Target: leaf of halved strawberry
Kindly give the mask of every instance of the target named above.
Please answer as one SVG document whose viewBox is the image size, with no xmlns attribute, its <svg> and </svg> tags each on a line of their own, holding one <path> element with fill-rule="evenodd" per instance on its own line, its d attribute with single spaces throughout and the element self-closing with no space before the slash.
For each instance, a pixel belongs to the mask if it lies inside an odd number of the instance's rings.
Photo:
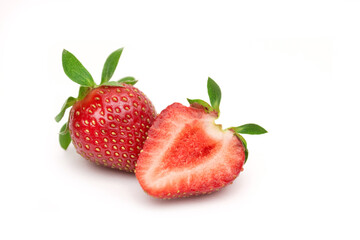
<svg viewBox="0 0 360 240">
<path fill-rule="evenodd" d="M 193 195 L 207 194 L 220 189 L 233 182 L 239 174 L 246 160 L 248 153 L 246 141 L 239 133 L 255 132 L 259 133 L 260 126 L 256 127 L 252 125 L 235 128 L 222 129 L 220 125 L 215 124 L 215 120 L 218 118 L 221 95 L 220 89 L 213 79 L 208 78 L 208 91 L 211 105 L 200 99 L 189 100 L 190 107 L 185 107 L 179 103 L 175 103 L 169 106 L 159 114 L 148 133 L 148 138 L 138 159 L 136 170 L 136 175 L 142 188 L 150 195 L 158 198 L 167 199 L 192 196 Z M 245 131 L 251 129 L 257 131 Z"/>
<path fill-rule="evenodd" d="M 199 109 L 200 105 L 204 109 L 206 113 L 214 112 L 215 110 L 212 106 L 203 100 L 199 99 L 187 99 L 187 101 L 194 107 L 198 107 Z"/>
<path fill-rule="evenodd" d="M 208 93 L 211 105 L 214 109 L 214 110 L 218 112 L 218 115 L 220 112 L 220 108 L 219 110 L 221 98 L 221 92 L 220 88 L 214 80 L 209 77 L 208 80 L 207 85 Z"/>
<path fill-rule="evenodd" d="M 236 127 L 231 128 L 235 131 L 235 132 L 245 134 L 252 134 L 254 135 L 259 134 L 263 134 L 268 132 L 263 128 L 260 126 L 256 124 L 246 124 Z"/>
</svg>

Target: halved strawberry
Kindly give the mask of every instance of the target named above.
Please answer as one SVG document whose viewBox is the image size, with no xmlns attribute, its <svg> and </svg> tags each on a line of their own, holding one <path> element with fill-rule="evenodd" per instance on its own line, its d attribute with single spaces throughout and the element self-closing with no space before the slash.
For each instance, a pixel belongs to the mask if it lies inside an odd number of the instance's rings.
<svg viewBox="0 0 360 240">
<path fill-rule="evenodd" d="M 221 92 L 214 80 L 208 78 L 208 91 L 211 105 L 202 100 L 197 99 L 193 100 L 188 99 L 191 107 L 186 107 L 179 103 L 173 103 L 159 114 L 148 133 L 148 137 L 140 154 L 136 168 L 136 176 L 142 188 L 150 195 L 158 198 L 167 199 L 192 196 L 193 195 L 207 194 L 217 190 L 233 182 L 239 174 L 248 155 L 245 139 L 239 133 L 256 134 L 266 133 L 265 129 L 255 124 L 248 124 L 223 130 L 221 126 L 214 122 L 218 118 Z"/>
</svg>

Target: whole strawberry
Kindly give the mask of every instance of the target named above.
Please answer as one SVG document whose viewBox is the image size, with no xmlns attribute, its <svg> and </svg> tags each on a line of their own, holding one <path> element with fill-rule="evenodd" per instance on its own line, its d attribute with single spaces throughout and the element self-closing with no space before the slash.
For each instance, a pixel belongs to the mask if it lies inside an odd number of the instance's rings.
<svg viewBox="0 0 360 240">
<path fill-rule="evenodd" d="M 67 108 L 72 107 L 70 111 L 70 115 L 67 123 L 62 126 L 59 137 L 59 141 L 62 148 L 66 150 L 72 140 L 73 144 L 78 152 L 86 159 L 100 165 L 130 172 L 134 171 L 136 162 L 141 149 L 147 136 L 148 130 L 152 124 L 156 116 L 154 107 L 149 99 L 140 90 L 133 86 L 137 81 L 132 77 L 126 77 L 116 81 L 109 81 L 115 70 L 123 49 L 122 48 L 113 52 L 107 59 L 104 65 L 100 85 L 96 85 L 90 74 L 73 54 L 65 50 L 62 52 L 62 60 L 64 71 L 69 78 L 80 85 L 79 93 L 77 98 L 71 97 L 67 99 L 60 112 L 55 118 L 58 123 L 63 117 Z"/>
<path fill-rule="evenodd" d="M 248 124 L 222 129 L 221 125 L 215 124 L 220 112 L 219 108 L 221 97 L 220 87 L 209 77 L 207 86 L 211 105 L 200 99 L 187 99 L 191 106 L 187 107 L 179 103 L 173 103 L 159 114 L 149 131 L 148 138 L 137 163 L 136 176 L 142 188 L 151 196 L 164 199 L 178 198 L 211 193 L 220 189 L 233 182 L 241 171 L 248 156 L 247 144 L 245 140 L 240 134 L 262 134 L 268 132 L 257 124 Z"/>
</svg>

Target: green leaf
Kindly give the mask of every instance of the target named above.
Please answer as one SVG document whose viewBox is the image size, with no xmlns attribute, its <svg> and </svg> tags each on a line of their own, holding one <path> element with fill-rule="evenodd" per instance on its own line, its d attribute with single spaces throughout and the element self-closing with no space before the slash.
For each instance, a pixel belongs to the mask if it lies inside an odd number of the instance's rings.
<svg viewBox="0 0 360 240">
<path fill-rule="evenodd" d="M 75 56 L 71 53 L 64 49 L 62 55 L 62 63 L 65 74 L 73 81 L 81 85 L 85 86 L 89 86 L 91 87 L 96 85 L 91 75 Z"/>
<path fill-rule="evenodd" d="M 80 86 L 78 95 L 77 100 L 81 100 L 90 92 L 91 88 L 92 87 Z"/>
<path fill-rule="evenodd" d="M 116 81 L 112 81 L 104 83 L 101 85 L 110 86 L 115 86 L 124 87 L 123 83 L 132 85 L 136 84 L 137 80 L 136 81 L 134 77 L 125 77 L 121 79 L 115 82 Z"/>
<path fill-rule="evenodd" d="M 117 81 L 118 82 L 124 83 L 132 85 L 136 84 L 136 83 L 139 81 L 134 78 L 135 77 L 128 76 L 126 77 L 125 77 Z"/>
<path fill-rule="evenodd" d="M 214 111 L 213 107 L 209 106 L 211 105 L 209 104 L 203 100 L 199 99 L 188 99 L 187 97 L 187 102 L 188 100 L 189 104 L 193 105 L 191 104 L 198 104 L 204 107 L 205 111 L 208 113 Z"/>
<path fill-rule="evenodd" d="M 108 82 L 111 78 L 117 66 L 118 62 L 123 50 L 123 48 L 118 49 L 110 54 L 105 63 L 103 68 L 101 80 L 101 84 Z"/>
<path fill-rule="evenodd" d="M 75 103 L 77 99 L 73 97 L 69 97 L 65 102 L 62 107 L 60 113 L 55 117 L 55 121 L 58 122 L 62 119 L 65 113 L 66 109 L 70 107 Z"/>
<path fill-rule="evenodd" d="M 247 148 L 245 148 L 245 158 L 244 165 L 247 161 L 249 153 Z"/>
<path fill-rule="evenodd" d="M 59 138 L 59 142 L 61 147 L 65 150 L 66 150 L 71 142 L 71 138 L 70 133 L 68 130 L 68 125 L 66 122 L 62 127 L 60 131 Z"/>
<path fill-rule="evenodd" d="M 220 109 L 219 109 L 221 98 L 221 92 L 220 88 L 214 80 L 209 77 L 208 80 L 207 85 L 208 93 L 211 105 L 214 109 L 216 111 L 219 113 L 220 113 Z"/>
<path fill-rule="evenodd" d="M 123 83 L 112 81 L 104 83 L 103 82 L 102 86 L 113 86 L 124 87 L 123 84 Z"/>
<path fill-rule="evenodd" d="M 242 143 L 245 149 L 245 160 L 244 165 L 247 161 L 249 153 L 247 147 L 247 143 L 244 137 L 239 134 L 235 132 L 234 133 Z"/>
<path fill-rule="evenodd" d="M 246 149 L 247 147 L 247 143 L 244 137 L 241 135 L 237 133 L 236 132 L 236 136 L 240 139 L 243 144 Z"/>
<path fill-rule="evenodd" d="M 243 134 L 251 134 L 255 135 L 267 133 L 267 131 L 263 128 L 260 126 L 256 124 L 247 124 L 240 126 L 231 128 L 235 131 L 235 132 Z"/>
<path fill-rule="evenodd" d="M 69 131 L 68 123 L 67 121 L 62 127 L 59 133 L 61 135 L 65 135 L 70 132 Z"/>
</svg>

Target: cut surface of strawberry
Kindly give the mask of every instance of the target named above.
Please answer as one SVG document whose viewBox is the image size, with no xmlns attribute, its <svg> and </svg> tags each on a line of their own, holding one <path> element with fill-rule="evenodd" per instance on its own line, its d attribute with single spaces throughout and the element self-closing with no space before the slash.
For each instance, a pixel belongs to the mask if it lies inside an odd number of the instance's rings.
<svg viewBox="0 0 360 240">
<path fill-rule="evenodd" d="M 208 83 L 209 96 L 211 101 L 211 105 L 201 100 L 188 100 L 191 106 L 187 107 L 179 103 L 174 103 L 162 111 L 155 120 L 148 133 L 148 137 L 140 154 L 136 168 L 136 176 L 143 190 L 150 195 L 157 198 L 168 199 L 207 194 L 218 190 L 232 183 L 240 173 L 247 157 L 247 149 L 245 140 L 239 133 L 261 134 L 267 131 L 256 124 L 251 124 L 251 131 L 242 131 L 249 128 L 249 124 L 234 128 L 222 129 L 221 125 L 214 124 L 218 117 L 221 94 L 219 87 L 210 77 Z"/>
<path fill-rule="evenodd" d="M 166 108 L 157 118 L 148 133 L 148 139 L 145 144 L 136 169 L 136 174 L 143 189 L 151 195 L 161 198 L 175 198 L 210 193 L 232 182 L 239 174 L 245 159 L 244 147 L 239 139 L 235 136 L 231 130 L 224 131 L 218 126 L 214 124 L 215 116 L 207 114 L 201 109 L 190 107 L 186 107 L 178 103 L 174 103 Z"/>
</svg>

